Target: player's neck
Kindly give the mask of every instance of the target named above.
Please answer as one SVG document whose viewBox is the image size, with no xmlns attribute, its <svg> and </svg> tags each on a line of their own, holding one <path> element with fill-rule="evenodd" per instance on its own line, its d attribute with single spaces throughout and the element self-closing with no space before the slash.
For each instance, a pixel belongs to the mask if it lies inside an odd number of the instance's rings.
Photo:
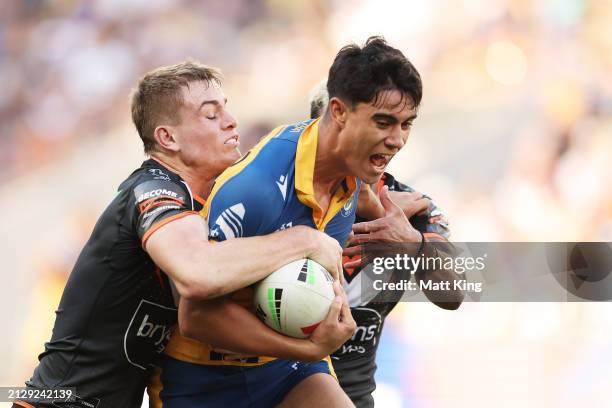
<svg viewBox="0 0 612 408">
<path fill-rule="evenodd" d="M 206 170 L 192 167 L 186 165 L 180 161 L 162 154 L 153 153 L 150 157 L 181 177 L 190 188 L 191 192 L 206 199 L 209 194 L 215 179 L 217 175 L 209 175 Z"/>
<path fill-rule="evenodd" d="M 347 171 L 343 166 L 344 161 L 341 158 L 335 142 L 333 124 L 324 116 L 319 123 L 319 133 L 313 179 L 313 186 L 316 194 L 325 194 L 331 196 L 345 177 Z"/>
</svg>

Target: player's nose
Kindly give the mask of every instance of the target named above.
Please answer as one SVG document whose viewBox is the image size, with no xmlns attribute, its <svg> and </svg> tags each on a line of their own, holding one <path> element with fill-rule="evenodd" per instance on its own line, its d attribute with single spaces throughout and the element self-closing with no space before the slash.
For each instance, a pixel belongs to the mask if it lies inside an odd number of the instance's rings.
<svg viewBox="0 0 612 408">
<path fill-rule="evenodd" d="M 385 144 L 389 149 L 400 150 L 404 145 L 406 141 L 402 134 L 401 128 L 399 126 L 394 128 L 385 140 Z"/>
<path fill-rule="evenodd" d="M 224 120 L 222 124 L 224 130 L 233 129 L 237 127 L 237 122 L 233 115 L 231 113 L 227 112 L 226 112 L 224 116 Z"/>
</svg>

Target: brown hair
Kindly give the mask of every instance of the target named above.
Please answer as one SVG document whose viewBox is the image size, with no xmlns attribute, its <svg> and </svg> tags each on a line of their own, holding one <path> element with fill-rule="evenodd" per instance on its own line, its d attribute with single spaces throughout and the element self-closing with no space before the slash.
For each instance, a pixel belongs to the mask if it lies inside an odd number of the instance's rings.
<svg viewBox="0 0 612 408">
<path fill-rule="evenodd" d="M 139 81 L 131 96 L 131 110 L 133 122 L 143 142 L 145 153 L 150 153 L 155 148 L 155 141 L 153 135 L 156 127 L 165 122 L 172 125 L 180 124 L 179 108 L 183 102 L 182 87 L 188 88 L 191 82 L 202 81 L 212 84 L 221 85 L 221 74 L 219 70 L 192 60 L 187 60 L 175 65 L 157 68 L 145 74 Z"/>
</svg>

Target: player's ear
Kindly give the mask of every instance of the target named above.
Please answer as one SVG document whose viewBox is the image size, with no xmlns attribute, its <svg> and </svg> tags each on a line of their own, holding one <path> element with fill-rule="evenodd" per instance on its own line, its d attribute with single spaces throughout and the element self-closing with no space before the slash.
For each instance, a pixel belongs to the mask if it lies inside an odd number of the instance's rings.
<svg viewBox="0 0 612 408">
<path fill-rule="evenodd" d="M 329 112 L 332 120 L 340 126 L 342 129 L 345 125 L 347 117 L 348 109 L 347 105 L 337 97 L 332 97 L 329 102 Z"/>
<path fill-rule="evenodd" d="M 180 150 L 178 145 L 175 137 L 173 128 L 170 126 L 166 126 L 162 125 L 156 127 L 153 135 L 156 142 L 160 147 L 166 150 L 176 151 Z"/>
</svg>

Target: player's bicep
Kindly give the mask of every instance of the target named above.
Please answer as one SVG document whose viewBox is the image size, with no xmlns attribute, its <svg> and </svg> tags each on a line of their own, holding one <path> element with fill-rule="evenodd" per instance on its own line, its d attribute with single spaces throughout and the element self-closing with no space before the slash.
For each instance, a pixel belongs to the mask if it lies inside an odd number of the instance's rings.
<svg viewBox="0 0 612 408">
<path fill-rule="evenodd" d="M 181 285 L 186 284 L 190 281 L 191 277 L 185 275 L 194 268 L 189 268 L 190 257 L 193 252 L 202 248 L 202 245 L 206 245 L 208 233 L 206 222 L 199 214 L 189 214 L 181 218 L 165 224 L 158 228 L 145 242 L 145 249 L 155 264 L 162 270 L 167 273 L 177 286 L 179 293 L 181 292 Z"/>
</svg>

